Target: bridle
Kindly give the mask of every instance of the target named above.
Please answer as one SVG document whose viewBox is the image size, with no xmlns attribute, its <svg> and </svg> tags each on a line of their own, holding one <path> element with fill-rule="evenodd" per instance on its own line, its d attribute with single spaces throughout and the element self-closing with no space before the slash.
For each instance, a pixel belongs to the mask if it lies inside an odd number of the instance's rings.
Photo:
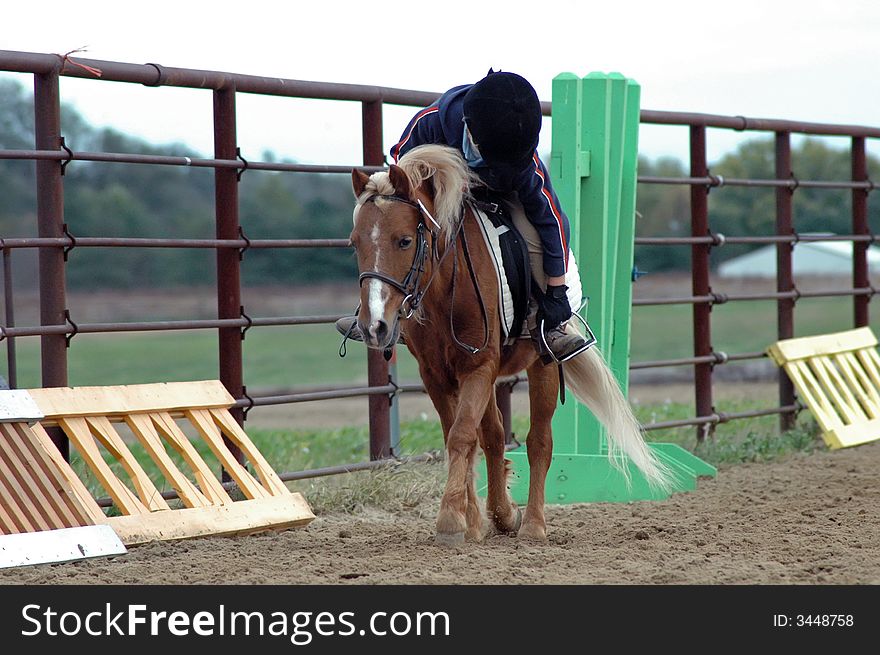
<svg viewBox="0 0 880 655">
<path fill-rule="evenodd" d="M 457 260 L 453 256 L 453 269 L 450 314 L 450 330 L 455 343 L 472 354 L 477 354 L 487 346 L 489 338 L 488 316 L 472 264 L 463 227 L 463 215 L 456 224 L 450 246 L 441 255 L 437 246 L 440 226 L 427 209 L 421 200 L 413 201 L 402 196 L 377 194 L 368 198 L 365 202 L 374 201 L 380 199 L 403 203 L 418 209 L 420 219 L 416 235 L 416 245 L 412 263 L 404 278 L 400 281 L 380 271 L 365 271 L 359 275 L 359 285 L 362 286 L 365 279 L 377 279 L 391 286 L 403 294 L 404 298 L 398 311 L 399 318 L 408 319 L 418 310 L 427 291 L 433 282 L 443 262 L 450 253 L 455 251 L 457 242 L 461 238 L 463 251 L 470 275 L 479 303 L 483 318 L 485 338 L 482 345 L 478 348 L 462 342 L 456 336 L 453 322 L 455 290 L 455 283 L 457 275 Z M 436 263 L 431 275 L 426 282 L 422 285 L 429 248 L 426 233 L 431 233 L 431 250 Z M 425 222 L 426 217 L 435 226 L 436 230 L 429 229 Z"/>
<path fill-rule="evenodd" d="M 427 258 L 428 246 L 426 234 L 428 230 L 424 221 L 420 220 L 417 230 L 416 239 L 416 246 L 412 263 L 409 270 L 401 281 L 379 271 L 366 271 L 360 274 L 358 283 L 362 286 L 364 280 L 374 278 L 386 283 L 401 292 L 404 297 L 400 307 L 399 314 L 401 318 L 408 319 L 413 315 L 420 305 L 425 292 L 433 279 L 433 275 L 424 288 L 420 288 Z M 421 202 L 417 203 L 401 196 L 393 195 L 374 195 L 366 201 L 373 201 L 380 199 L 403 203 L 412 206 L 419 211 L 422 220 L 426 214 L 436 226 L 436 222 L 430 215 Z M 437 231 L 430 231 L 432 236 L 432 248 L 436 259 L 437 253 L 437 239 L 439 226 Z"/>
</svg>

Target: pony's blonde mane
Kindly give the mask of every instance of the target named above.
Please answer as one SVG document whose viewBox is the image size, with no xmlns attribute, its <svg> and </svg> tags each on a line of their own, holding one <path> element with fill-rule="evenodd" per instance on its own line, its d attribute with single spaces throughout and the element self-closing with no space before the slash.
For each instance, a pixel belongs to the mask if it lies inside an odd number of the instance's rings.
<svg viewBox="0 0 880 655">
<path fill-rule="evenodd" d="M 406 174 L 414 191 L 429 179 L 433 187 L 434 207 L 433 218 L 437 221 L 448 238 L 452 234 L 450 229 L 457 221 L 461 213 L 462 203 L 471 197 L 469 188 L 482 183 L 477 175 L 467 165 L 460 152 L 454 148 L 438 145 L 424 145 L 411 149 L 399 160 L 398 165 Z M 358 199 L 355 214 L 356 219 L 357 210 L 364 202 L 377 195 L 393 195 L 395 191 L 387 171 L 381 171 L 371 175 L 364 191 Z"/>
</svg>

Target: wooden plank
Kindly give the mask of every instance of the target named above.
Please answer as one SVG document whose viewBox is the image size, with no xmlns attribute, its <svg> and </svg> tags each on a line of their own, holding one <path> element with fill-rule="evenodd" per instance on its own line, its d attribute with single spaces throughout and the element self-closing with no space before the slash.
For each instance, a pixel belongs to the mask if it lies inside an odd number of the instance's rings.
<svg viewBox="0 0 880 655">
<path fill-rule="evenodd" d="M 817 358 L 822 361 L 829 378 L 836 387 L 842 400 L 842 410 L 850 417 L 850 422 L 862 422 L 869 418 L 863 409 L 830 357 L 825 356 Z"/>
<path fill-rule="evenodd" d="M 797 361 L 786 364 L 785 369 L 800 393 L 804 396 L 816 419 L 824 430 L 830 430 L 842 424 L 833 407 L 828 403 L 811 370 L 804 361 Z"/>
<path fill-rule="evenodd" d="M 823 335 L 790 339 L 779 341 L 767 350 L 780 367 L 787 362 L 812 357 L 856 350 L 864 348 L 875 348 L 879 343 L 870 328 L 864 327 L 852 330 Z"/>
<path fill-rule="evenodd" d="M 19 506 L 17 497 L 12 489 L 5 484 L 4 477 L 0 475 L 0 507 L 3 511 L 0 515 L 2 519 L 2 526 L 4 534 L 14 534 L 24 532 L 31 532 L 36 530 L 23 508 Z"/>
<path fill-rule="evenodd" d="M 40 409 L 47 418 L 90 416 L 116 416 L 134 413 L 160 411 L 181 411 L 193 408 L 231 407 L 235 401 L 219 380 L 94 387 L 61 387 L 28 390 Z"/>
<path fill-rule="evenodd" d="M 65 491 L 69 493 L 71 500 L 75 500 L 79 512 L 93 524 L 98 524 L 106 522 L 106 516 L 101 508 L 97 504 L 83 483 L 72 469 L 69 463 L 65 461 L 40 422 L 31 426 L 26 428 L 33 442 L 52 464 L 59 480 L 63 482 Z"/>
<path fill-rule="evenodd" d="M 148 509 L 133 492 L 118 479 L 104 459 L 90 431 L 84 418 L 70 417 L 59 417 L 59 424 L 73 443 L 88 466 L 111 497 L 121 512 L 128 514 L 149 513 Z"/>
<path fill-rule="evenodd" d="M 7 464 L 23 490 L 22 502 L 26 503 L 31 507 L 30 512 L 42 520 L 52 529 L 72 526 L 65 522 L 64 515 L 57 510 L 57 494 L 53 493 L 47 485 L 42 485 L 36 475 L 32 463 L 25 459 L 10 435 L 15 435 L 14 430 L 10 430 L 10 425 L 3 425 L 3 431 L 8 447 L 3 449 L 0 453 L 0 459 L 5 458 Z"/>
<path fill-rule="evenodd" d="M 233 502 L 217 478 L 198 453 L 195 448 L 169 415 L 162 413 L 149 413 L 149 417 L 159 431 L 173 448 L 180 454 L 191 469 L 201 491 L 213 505 L 222 504 L 229 504 Z"/>
<path fill-rule="evenodd" d="M 5 502 L 2 502 L 4 495 L 4 490 L 1 483 L 0 486 L 0 535 L 12 534 L 16 534 L 20 533 L 20 530 L 13 518 L 7 511 Z"/>
<path fill-rule="evenodd" d="M 165 449 L 162 439 L 156 430 L 151 419 L 147 416 L 142 414 L 133 414 L 126 417 L 126 422 L 145 449 L 177 492 L 180 498 L 187 507 L 202 507 L 211 505 L 211 501 L 180 471 Z"/>
<path fill-rule="evenodd" d="M 878 391 L 878 386 L 875 382 L 869 371 L 870 364 L 866 364 L 863 358 L 867 351 L 855 351 L 857 352 L 843 354 L 839 356 L 848 363 L 860 381 L 862 386 L 872 399 L 872 401 L 880 407 L 880 391 Z"/>
<path fill-rule="evenodd" d="M 210 413 L 225 435 L 240 448 L 242 452 L 254 468 L 264 487 L 275 495 L 289 493 L 287 487 L 267 461 L 227 410 L 223 409 L 210 409 Z"/>
<path fill-rule="evenodd" d="M 220 462 L 248 499 L 267 497 L 271 495 L 234 457 L 224 442 L 219 428 L 215 425 L 212 417 L 207 410 L 193 410 L 185 413 L 185 417 L 195 426 Z"/>
<path fill-rule="evenodd" d="M 859 445 L 880 439 L 880 419 L 850 425 L 837 428 L 831 432 L 825 440 L 831 449 L 835 449 Z"/>
<path fill-rule="evenodd" d="M 875 387 L 880 387 L 880 359 L 874 349 L 864 349 L 856 352 L 856 356 L 861 363 L 866 373 L 869 377 Z"/>
<path fill-rule="evenodd" d="M 167 502 L 163 499 L 161 493 L 156 487 L 105 416 L 85 418 L 92 432 L 121 464 L 129 476 L 135 488 L 142 503 L 151 511 L 169 509 Z"/>
<path fill-rule="evenodd" d="M 24 532 L 32 532 L 38 530 L 52 529 L 51 527 L 37 511 L 32 502 L 28 499 L 27 494 L 10 469 L 3 450 L 0 450 L 0 501 L 9 511 L 19 531 Z"/>
<path fill-rule="evenodd" d="M 859 421 L 859 417 L 847 404 L 839 392 L 832 380 L 829 372 L 827 369 L 828 364 L 827 358 L 821 357 L 815 357 L 807 360 L 817 378 L 820 382 L 826 394 L 830 399 L 832 404 L 845 423 L 851 423 Z"/>
<path fill-rule="evenodd" d="M 227 536 L 247 534 L 268 530 L 277 530 L 306 525 L 314 519 L 314 515 L 300 493 L 289 493 L 281 496 L 238 501 L 228 505 L 199 508 L 190 508 L 153 513 L 148 515 L 111 517 L 107 522 L 117 533 L 125 545 L 136 545 L 158 540 L 165 541 L 207 536 Z"/>
<path fill-rule="evenodd" d="M 849 382 L 850 387 L 857 396 L 866 414 L 871 418 L 880 418 L 880 396 L 865 372 L 860 365 L 854 353 L 842 353 L 834 357 L 839 369 Z"/>
<path fill-rule="evenodd" d="M 27 470 L 34 483 L 42 490 L 42 496 L 47 504 L 47 510 L 51 508 L 56 518 L 54 527 L 59 528 L 75 527 L 88 524 L 88 522 L 83 523 L 81 518 L 69 504 L 61 487 L 56 480 L 46 468 L 45 461 L 40 459 L 38 455 L 29 444 L 25 434 L 17 429 L 22 423 L 3 425 L 0 429 L 5 437 L 9 449 L 19 461 L 23 469 Z"/>
</svg>

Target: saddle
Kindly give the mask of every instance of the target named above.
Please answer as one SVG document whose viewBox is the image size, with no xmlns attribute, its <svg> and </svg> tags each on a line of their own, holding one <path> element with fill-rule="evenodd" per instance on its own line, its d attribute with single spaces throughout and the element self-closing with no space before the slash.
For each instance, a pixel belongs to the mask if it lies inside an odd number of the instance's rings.
<svg viewBox="0 0 880 655">
<path fill-rule="evenodd" d="M 504 202 L 490 190 L 483 188 L 472 189 L 473 198 L 471 202 L 473 210 L 496 271 L 499 289 L 499 314 L 504 345 L 509 345 L 528 334 L 523 328 L 528 313 L 531 284 L 531 273 L 527 245 L 524 239 L 515 226 Z"/>
</svg>

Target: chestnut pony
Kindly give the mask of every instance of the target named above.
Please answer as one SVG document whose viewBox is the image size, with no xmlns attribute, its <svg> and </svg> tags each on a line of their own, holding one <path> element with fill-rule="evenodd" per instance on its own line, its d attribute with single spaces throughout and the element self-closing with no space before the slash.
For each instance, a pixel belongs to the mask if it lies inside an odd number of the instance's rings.
<svg viewBox="0 0 880 655">
<path fill-rule="evenodd" d="M 552 453 L 551 419 L 557 404 L 559 377 L 555 366 L 542 364 L 529 338 L 503 347 L 498 308 L 498 286 L 490 257 L 469 204 L 469 188 L 480 183 L 456 149 L 431 144 L 412 149 L 388 170 L 369 176 L 357 168 L 352 173 L 356 203 L 351 241 L 356 251 L 362 292 L 357 322 L 368 348 L 385 350 L 394 344 L 400 332 L 418 363 L 420 375 L 440 419 L 448 457 L 448 477 L 436 524 L 436 542 L 447 544 L 481 540 L 484 534 L 475 486 L 474 465 L 478 442 L 485 455 L 488 477 L 486 515 L 496 531 L 545 540 L 544 487 Z M 596 346 L 565 363 L 568 388 L 605 426 L 609 435 L 609 457 L 625 472 L 621 462 L 628 457 L 654 486 L 667 488 L 670 473 L 644 444 L 641 429 Z M 505 459 L 504 431 L 493 388 L 497 377 L 525 370 L 529 376 L 530 424 L 527 440 L 530 475 L 528 503 L 523 517 L 506 489 L 510 463 Z"/>
</svg>

